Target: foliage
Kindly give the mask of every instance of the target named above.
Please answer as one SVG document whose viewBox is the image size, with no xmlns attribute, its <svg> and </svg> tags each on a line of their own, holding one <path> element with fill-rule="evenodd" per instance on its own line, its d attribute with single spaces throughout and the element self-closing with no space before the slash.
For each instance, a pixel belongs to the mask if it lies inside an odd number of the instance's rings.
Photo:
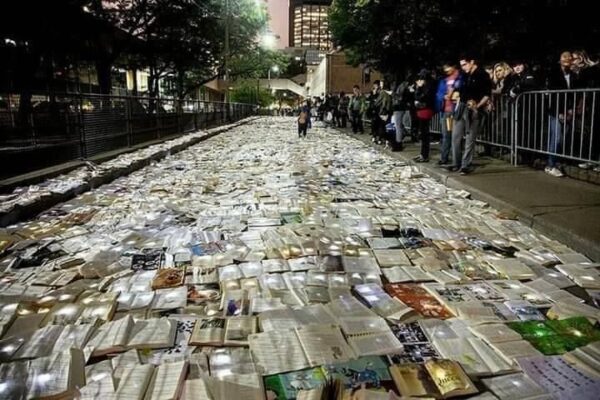
<svg viewBox="0 0 600 400">
<path fill-rule="evenodd" d="M 230 91 L 230 100 L 233 102 L 254 104 L 258 104 L 262 107 L 268 107 L 274 100 L 274 98 L 270 91 L 259 87 L 258 82 L 254 80 L 239 80 L 233 90 Z"/>
<path fill-rule="evenodd" d="M 600 27 L 582 1 L 497 0 L 493 2 L 484 2 L 473 0 L 357 0 L 335 0 L 330 12 L 330 27 L 336 43 L 342 46 L 353 64 L 366 63 L 388 74 L 403 74 L 406 70 L 432 66 L 447 60 L 457 61 L 461 54 L 469 53 L 478 58 L 493 61 L 516 58 L 526 58 L 533 61 L 545 59 L 549 54 L 554 61 L 562 49 L 583 47 L 592 52 L 597 51 Z"/>
</svg>

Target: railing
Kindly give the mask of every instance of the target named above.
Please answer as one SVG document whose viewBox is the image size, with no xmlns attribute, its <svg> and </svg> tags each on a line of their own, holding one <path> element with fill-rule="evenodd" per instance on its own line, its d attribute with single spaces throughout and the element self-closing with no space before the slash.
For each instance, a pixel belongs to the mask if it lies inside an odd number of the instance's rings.
<svg viewBox="0 0 600 400">
<path fill-rule="evenodd" d="M 112 96 L 92 94 L 32 95 L 31 107 L 21 107 L 19 96 L 12 94 L 0 95 L 0 177 L 6 177 L 63 162 L 90 157 L 106 152 L 125 148 L 144 143 L 236 121 L 256 113 L 256 106 L 251 104 L 227 103 L 126 96 Z"/>
<path fill-rule="evenodd" d="M 516 100 L 514 108 L 515 114 L 513 129 L 513 141 L 516 164 L 519 151 L 528 151 L 571 160 L 594 163 L 600 163 L 600 139 L 599 126 L 600 106 L 599 89 L 584 89 L 580 90 L 558 91 L 547 92 L 541 91 L 523 93 Z"/>
<path fill-rule="evenodd" d="M 513 164 L 517 165 L 520 159 L 519 154 L 525 152 L 546 155 L 579 162 L 600 163 L 600 89 L 584 89 L 580 90 L 548 91 L 525 92 L 514 98 L 506 96 L 497 96 L 493 98 L 486 116 L 486 122 L 476 141 L 481 144 L 502 149 L 509 153 Z M 431 133 L 441 133 L 441 120 L 438 113 L 431 122 Z"/>
</svg>

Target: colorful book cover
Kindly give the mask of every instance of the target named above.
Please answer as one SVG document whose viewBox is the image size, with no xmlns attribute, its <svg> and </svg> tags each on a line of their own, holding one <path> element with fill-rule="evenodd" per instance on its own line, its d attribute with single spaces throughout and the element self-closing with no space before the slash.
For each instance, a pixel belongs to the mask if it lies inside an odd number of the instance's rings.
<svg viewBox="0 0 600 400">
<path fill-rule="evenodd" d="M 411 323 L 402 323 L 396 324 L 391 326 L 392 331 L 398 340 L 402 343 L 420 343 L 429 341 L 425 333 L 421 327 L 416 321 Z"/>
<path fill-rule="evenodd" d="M 590 343 L 600 340 L 600 329 L 595 328 L 585 317 L 574 317 L 561 320 L 533 321 L 529 321 L 509 323 L 510 328 L 522 335 L 523 339 L 528 341 L 541 352 L 546 355 L 550 355 L 563 354 Z"/>
<path fill-rule="evenodd" d="M 390 355 L 388 356 L 391 363 L 394 364 L 421 363 L 433 359 L 441 358 L 439 354 L 435 349 L 431 343 L 427 342 L 421 343 L 411 343 L 403 344 L 403 353 Z"/>
<path fill-rule="evenodd" d="M 386 292 L 391 296 L 395 297 L 424 316 L 441 319 L 449 318 L 453 316 L 448 309 L 441 304 L 438 300 L 418 284 L 405 284 L 393 283 L 391 284 L 386 284 L 385 287 Z"/>
<path fill-rule="evenodd" d="M 264 384 L 268 399 L 279 400 L 290 400 L 295 399 L 299 390 L 310 390 L 321 386 L 325 381 L 325 377 L 321 368 L 312 368 L 309 369 L 274 375 L 268 376 L 264 378 Z"/>
<path fill-rule="evenodd" d="M 388 369 L 388 365 L 384 358 L 379 356 L 367 356 L 343 363 L 322 365 L 322 369 L 326 378 L 341 379 L 346 388 L 358 388 L 364 383 L 367 389 L 380 389 L 385 391 L 392 390 L 396 391 L 396 388 Z"/>
</svg>

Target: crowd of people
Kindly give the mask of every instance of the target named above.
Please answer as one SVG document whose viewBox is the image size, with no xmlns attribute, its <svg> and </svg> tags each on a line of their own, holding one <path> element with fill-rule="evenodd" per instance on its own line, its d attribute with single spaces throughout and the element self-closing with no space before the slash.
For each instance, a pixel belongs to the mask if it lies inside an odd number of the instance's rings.
<svg viewBox="0 0 600 400">
<path fill-rule="evenodd" d="M 370 121 L 372 141 L 390 148 L 394 151 L 402 151 L 405 138 L 421 141 L 421 151 L 415 162 L 430 162 L 430 122 L 434 115 L 439 114 L 441 118 L 441 143 L 439 164 L 449 170 L 467 174 L 473 170 L 473 161 L 476 141 L 494 110 L 495 99 L 502 97 L 511 101 L 524 92 L 536 90 L 562 90 L 600 87 L 600 63 L 592 61 L 584 50 L 561 52 L 558 64 L 543 74 L 540 68 L 530 68 L 525 61 L 499 62 L 492 65 L 480 65 L 475 57 L 467 55 L 461 57 L 459 63 L 445 62 L 439 70 L 422 69 L 415 75 L 411 73 L 386 87 L 379 81 L 373 82 L 372 91 L 367 94 L 362 93 L 358 85 L 354 86 L 352 94 L 327 95 L 307 101 L 303 109 L 307 116 L 323 121 L 337 127 L 346 128 L 349 122 L 355 135 L 364 133 L 364 120 Z M 564 176 L 555 157 L 560 150 L 571 119 L 577 108 L 575 104 L 556 104 L 551 101 L 545 111 L 548 119 L 549 141 L 547 150 L 549 154 L 545 171 L 552 176 Z M 585 163 L 582 168 L 595 168 L 600 170 L 598 166 Z M 556 111 L 566 109 L 568 114 Z M 558 96 L 554 101 L 561 102 Z"/>
</svg>

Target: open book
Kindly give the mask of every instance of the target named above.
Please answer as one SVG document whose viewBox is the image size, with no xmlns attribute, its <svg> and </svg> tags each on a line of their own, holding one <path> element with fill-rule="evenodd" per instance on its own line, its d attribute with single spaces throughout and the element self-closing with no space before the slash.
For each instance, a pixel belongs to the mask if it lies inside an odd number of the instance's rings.
<svg viewBox="0 0 600 400">
<path fill-rule="evenodd" d="M 460 362 L 465 370 L 470 376 L 492 375 L 508 372 L 512 370 L 511 366 L 503 359 L 489 346 L 480 339 L 476 338 L 455 338 L 443 339 L 435 338 L 434 344 L 438 351 L 443 357 Z"/>
<path fill-rule="evenodd" d="M 72 349 L 54 353 L 51 356 L 38 358 L 33 360 L 29 363 L 27 383 L 28 393 L 26 398 L 45 399 L 51 400 L 68 399 L 74 398 L 78 388 L 83 386 L 85 382 L 85 378 L 84 367 L 85 363 L 83 353 L 77 349 Z"/>
<path fill-rule="evenodd" d="M 172 347 L 174 344 L 176 333 L 177 323 L 174 321 L 164 317 L 145 320 L 140 320 L 135 323 L 129 335 L 127 346 L 131 348 L 144 349 L 155 349 Z"/>
<path fill-rule="evenodd" d="M 222 318 L 217 318 L 199 319 L 194 327 L 190 339 L 189 344 L 194 346 L 209 345 L 248 345 L 248 336 L 257 332 L 257 318 L 250 316 L 238 316 L 240 317 Z"/>
<path fill-rule="evenodd" d="M 250 349 L 259 370 L 263 375 L 268 375 L 297 370 L 329 363 L 347 361 L 354 357 L 354 353 L 344 339 L 339 327 L 332 325 L 311 325 L 289 330 L 273 331 L 254 334 L 249 337 Z"/>
<path fill-rule="evenodd" d="M 440 360 L 431 360 L 427 361 L 423 364 L 415 364 L 391 365 L 390 372 L 398 388 L 403 396 L 429 396 L 439 398 L 446 398 L 470 394 L 477 393 L 477 389 L 458 363 L 451 360 L 444 359 Z"/>
</svg>

